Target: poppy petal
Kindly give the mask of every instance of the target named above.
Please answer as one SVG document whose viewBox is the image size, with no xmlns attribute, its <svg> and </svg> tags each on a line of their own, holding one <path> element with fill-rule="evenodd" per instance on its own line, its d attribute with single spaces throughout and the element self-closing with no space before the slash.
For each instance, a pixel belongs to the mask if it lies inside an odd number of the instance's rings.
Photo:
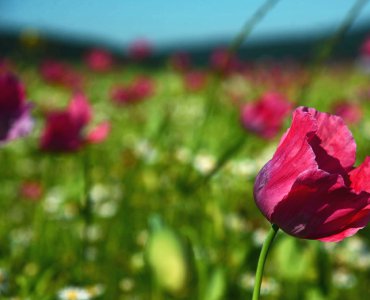
<svg viewBox="0 0 370 300">
<path fill-rule="evenodd" d="M 306 111 L 308 112 L 316 119 L 318 127 L 316 134 L 319 138 L 321 142 L 321 147 L 332 157 L 336 158 L 344 169 L 351 169 L 355 162 L 356 154 L 356 145 L 352 134 L 344 122 L 343 119 L 337 116 L 326 113 L 323 113 L 311 108 L 300 107 L 299 110 Z"/>
<path fill-rule="evenodd" d="M 361 165 L 349 172 L 350 179 L 351 181 L 351 186 L 356 193 L 363 191 L 370 193 L 370 156 L 367 156 L 365 160 Z"/>
<path fill-rule="evenodd" d="M 88 142 L 93 143 L 99 143 L 105 140 L 107 137 L 110 131 L 110 123 L 108 122 L 103 122 L 95 127 L 88 135 L 86 139 Z"/>
<path fill-rule="evenodd" d="M 82 127 L 88 123 L 91 119 L 92 114 L 91 107 L 86 97 L 82 93 L 79 93 L 75 94 L 70 103 L 68 107 L 68 111 L 71 116 L 71 118 L 75 121 L 78 126 Z"/>
<path fill-rule="evenodd" d="M 308 142 L 309 138 L 317 129 L 316 123 L 310 114 L 296 109 L 294 114 L 292 124 L 286 135 L 285 135 L 272 159 L 266 164 L 257 176 L 254 188 L 254 195 L 258 206 L 269 220 L 277 203 L 287 195 L 299 175 L 306 170 L 317 170 L 318 168 L 313 151 Z"/>
<path fill-rule="evenodd" d="M 370 213 L 363 213 L 369 205 L 370 195 L 367 193 L 355 194 L 344 183 L 343 179 L 338 175 L 330 174 L 321 170 L 316 171 L 308 171 L 300 175 L 297 179 L 288 195 L 276 206 L 272 217 L 272 221 L 279 225 L 283 230 L 297 237 L 309 239 L 321 239 L 336 235 L 337 240 L 342 232 L 343 238 L 351 232 L 347 229 L 354 228 L 358 230 L 367 224 L 362 221 L 370 218 Z"/>
</svg>

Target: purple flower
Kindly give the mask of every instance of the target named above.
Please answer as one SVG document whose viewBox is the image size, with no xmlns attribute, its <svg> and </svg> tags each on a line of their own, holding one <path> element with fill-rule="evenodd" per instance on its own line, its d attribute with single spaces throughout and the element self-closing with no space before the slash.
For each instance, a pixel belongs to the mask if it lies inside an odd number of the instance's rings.
<svg viewBox="0 0 370 300">
<path fill-rule="evenodd" d="M 24 88 L 22 84 L 15 75 L 8 73 L 1 73 L 0 76 L 0 145 L 14 139 L 27 135 L 31 131 L 33 123 L 30 114 L 31 104 L 26 102 Z"/>
</svg>

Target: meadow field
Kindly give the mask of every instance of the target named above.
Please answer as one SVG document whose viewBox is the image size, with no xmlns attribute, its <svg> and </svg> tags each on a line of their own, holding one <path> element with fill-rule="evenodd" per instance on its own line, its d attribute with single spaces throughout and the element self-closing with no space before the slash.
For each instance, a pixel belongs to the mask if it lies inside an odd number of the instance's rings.
<svg viewBox="0 0 370 300">
<path fill-rule="evenodd" d="M 357 145 L 357 166 L 370 152 L 370 86 L 369 75 L 358 59 L 326 63 L 316 68 L 293 60 L 264 60 L 253 62 L 238 61 L 237 66 L 231 66 L 231 59 L 215 59 L 207 66 L 192 66 L 184 54 L 178 54 L 159 67 L 149 67 L 142 61 L 113 62 L 108 68 L 95 69 L 84 60 L 34 61 L 11 57 L 4 59 L 0 66 L 1 74 L 14 74 L 25 88 L 27 102 L 32 103 L 33 128 L 28 135 L 2 143 L 0 150 L 0 299 L 127 299 L 138 300 L 191 299 L 210 300 L 251 298 L 259 252 L 270 225 L 258 209 L 252 196 L 255 177 L 266 162 L 271 159 L 282 135 L 290 125 L 294 107 L 305 106 L 324 112 L 341 114 L 352 132 Z M 370 231 L 366 228 L 355 235 L 337 243 L 325 243 L 314 240 L 296 239 L 283 232 L 279 233 L 269 256 L 262 284 L 261 299 L 305 299 L 309 300 L 360 299 L 370 294 Z M 84 137 L 77 146 L 64 148 L 63 141 L 45 142 L 46 130 L 51 112 L 66 111 L 75 97 L 82 97 L 91 107 L 78 135 Z M 275 116 L 262 113 L 257 122 L 249 126 L 242 113 L 244 107 L 256 104 L 266 95 L 283 98 L 289 106 L 281 121 L 274 123 L 272 132 L 264 132 L 264 125 Z M 64 118 L 59 125 L 69 127 Z"/>
</svg>

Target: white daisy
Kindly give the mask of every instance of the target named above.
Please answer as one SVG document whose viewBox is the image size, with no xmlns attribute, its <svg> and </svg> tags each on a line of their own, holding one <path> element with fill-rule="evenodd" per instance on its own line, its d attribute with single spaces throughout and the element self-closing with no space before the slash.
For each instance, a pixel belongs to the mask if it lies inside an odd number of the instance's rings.
<svg viewBox="0 0 370 300">
<path fill-rule="evenodd" d="M 90 300 L 91 298 L 90 293 L 86 290 L 82 288 L 76 287 L 66 287 L 58 292 L 58 299 L 63 300 Z"/>
</svg>

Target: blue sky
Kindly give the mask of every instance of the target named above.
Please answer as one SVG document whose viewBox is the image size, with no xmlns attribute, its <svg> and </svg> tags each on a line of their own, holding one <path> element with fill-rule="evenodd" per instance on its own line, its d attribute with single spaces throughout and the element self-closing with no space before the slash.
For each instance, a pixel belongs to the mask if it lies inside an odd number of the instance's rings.
<svg viewBox="0 0 370 300">
<path fill-rule="evenodd" d="M 152 42 L 157 48 L 187 43 L 204 42 L 208 40 L 222 38 L 232 38 L 263 1 L 251 0 L 103 0 L 0 0 L 0 29 L 12 29 L 33 28 L 41 31 L 73 38 L 84 38 L 101 42 L 111 45 L 124 45 L 140 37 L 145 37 Z M 254 30 L 251 39 L 262 38 L 269 36 L 283 36 L 287 34 L 303 34 L 336 28 L 354 2 L 354 0 L 334 0 L 330 1 L 316 0 L 281 0 Z M 362 12 L 356 24 L 370 23 L 370 5 L 368 4 Z"/>
</svg>

